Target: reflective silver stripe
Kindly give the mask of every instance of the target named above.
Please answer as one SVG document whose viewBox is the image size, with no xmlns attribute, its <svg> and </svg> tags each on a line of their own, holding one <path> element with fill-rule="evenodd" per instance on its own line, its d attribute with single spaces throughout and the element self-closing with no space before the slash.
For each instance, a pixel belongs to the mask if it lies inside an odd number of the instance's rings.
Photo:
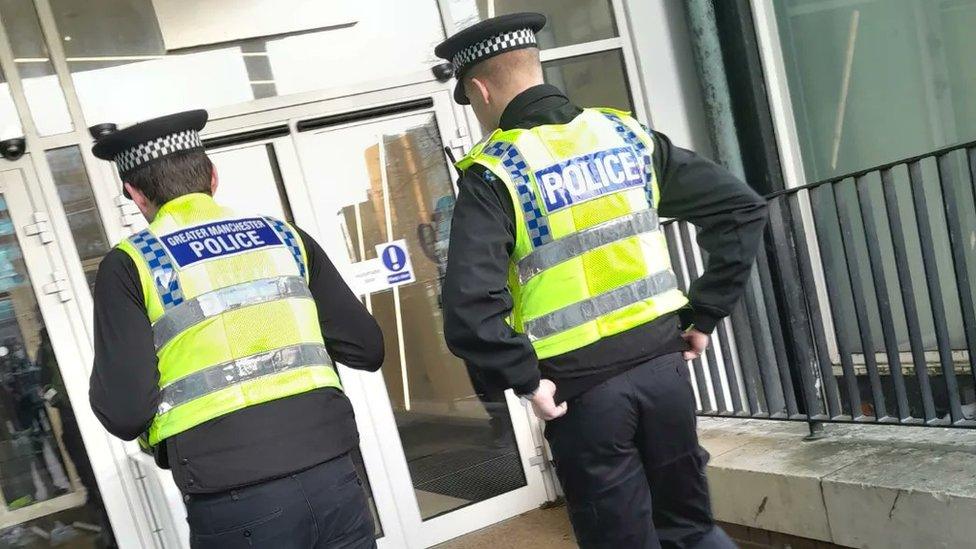
<svg viewBox="0 0 976 549">
<path fill-rule="evenodd" d="M 241 358 L 212 366 L 179 379 L 162 388 L 162 400 L 158 407 L 157 414 L 161 415 L 182 404 L 228 387 L 261 377 L 309 366 L 334 366 L 323 344 L 301 344 Z"/>
<path fill-rule="evenodd" d="M 530 279 L 545 270 L 594 249 L 632 236 L 657 230 L 659 226 L 658 216 L 655 210 L 647 209 L 632 214 L 616 218 L 548 243 L 536 249 L 519 261 L 517 266 L 520 281 L 523 285 Z"/>
<path fill-rule="evenodd" d="M 285 276 L 256 280 L 219 289 L 200 295 L 193 299 L 188 300 L 169 310 L 153 325 L 154 342 L 157 351 L 173 338 L 187 329 L 209 318 L 233 309 L 289 298 L 311 298 L 311 293 L 303 278 L 292 276 Z"/>
<path fill-rule="evenodd" d="M 584 324 L 599 317 L 638 302 L 655 296 L 677 287 L 677 281 L 674 274 L 669 270 L 659 272 L 629 284 L 570 305 L 529 321 L 525 322 L 525 332 L 533 341 L 547 337 Z"/>
</svg>

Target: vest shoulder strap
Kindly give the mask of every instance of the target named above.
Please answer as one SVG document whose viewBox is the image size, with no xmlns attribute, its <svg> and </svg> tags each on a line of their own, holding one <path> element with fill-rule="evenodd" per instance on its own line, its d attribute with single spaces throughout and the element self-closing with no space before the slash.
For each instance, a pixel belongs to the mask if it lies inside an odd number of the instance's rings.
<svg viewBox="0 0 976 549">
<path fill-rule="evenodd" d="M 659 198 L 659 191 L 654 169 L 653 156 L 655 149 L 655 141 L 647 129 L 627 112 L 609 108 L 599 108 L 595 110 L 600 112 L 609 120 L 617 134 L 634 150 L 641 162 L 646 183 L 646 196 L 649 204 L 652 208 L 656 208 Z"/>
<path fill-rule="evenodd" d="M 273 217 L 268 216 L 264 218 L 276 233 L 281 237 L 282 241 L 292 255 L 299 270 L 300 276 L 307 281 L 309 277 L 307 254 L 304 244 L 296 229 L 288 223 Z"/>
<path fill-rule="evenodd" d="M 504 133 L 499 128 L 485 136 L 477 143 L 459 160 L 454 165 L 462 172 L 466 170 L 477 161 L 477 159 L 482 153 L 487 145 L 493 141 L 499 134 Z"/>
<path fill-rule="evenodd" d="M 126 242 L 130 248 L 130 255 L 134 252 L 139 256 L 147 269 L 149 277 L 154 285 L 161 304 L 164 309 L 169 309 L 178 305 L 184 301 L 184 296 L 179 277 L 179 271 L 174 260 L 160 240 L 151 230 L 147 228 L 129 237 Z M 144 292 L 149 289 L 144 287 Z"/>
</svg>

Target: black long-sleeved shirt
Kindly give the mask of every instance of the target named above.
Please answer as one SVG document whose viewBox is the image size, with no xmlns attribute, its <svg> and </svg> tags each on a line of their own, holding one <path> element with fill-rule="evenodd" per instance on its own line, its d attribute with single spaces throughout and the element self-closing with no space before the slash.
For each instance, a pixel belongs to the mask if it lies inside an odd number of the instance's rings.
<svg viewBox="0 0 976 549">
<path fill-rule="evenodd" d="M 205 423 L 165 440 L 157 450 L 157 462 L 172 469 L 175 482 L 184 493 L 218 492 L 283 476 L 308 468 L 346 453 L 358 445 L 358 433 L 351 404 L 342 392 L 328 387 L 240 410 Z M 103 260 L 98 272 L 94 294 L 95 356 L 89 397 L 95 414 L 110 433 L 130 441 L 145 431 L 151 423 L 160 400 L 159 377 L 151 327 L 136 266 L 126 253 L 114 248 Z M 303 231 L 297 230 L 307 251 L 310 287 L 327 350 L 333 360 L 352 368 L 371 371 L 380 369 L 385 351 L 379 326 L 344 282 L 323 249 Z"/>
<path fill-rule="evenodd" d="M 766 218 L 765 202 L 749 187 L 720 166 L 692 152 L 672 145 L 665 134 L 650 132 L 656 142 L 653 160 L 660 190 L 659 215 L 689 221 L 698 227 L 698 244 L 709 254 L 705 272 L 689 288 L 690 307 L 568 353 L 539 361 L 527 336 L 514 331 L 505 320 L 512 310 L 512 299 L 507 286 L 509 260 L 515 245 L 515 208 L 502 180 L 479 165 L 463 174 L 459 182 L 459 194 L 453 215 L 448 264 L 443 293 L 446 339 L 452 352 L 522 394 L 535 390 L 542 376 L 557 382 L 557 401 L 568 400 L 595 385 L 650 358 L 686 349 L 680 331 L 690 325 L 710 333 L 719 320 L 728 315 L 739 297 L 757 252 Z M 541 85 L 522 92 L 507 106 L 499 122 L 503 130 L 571 122 L 582 111 L 554 86 Z"/>
</svg>

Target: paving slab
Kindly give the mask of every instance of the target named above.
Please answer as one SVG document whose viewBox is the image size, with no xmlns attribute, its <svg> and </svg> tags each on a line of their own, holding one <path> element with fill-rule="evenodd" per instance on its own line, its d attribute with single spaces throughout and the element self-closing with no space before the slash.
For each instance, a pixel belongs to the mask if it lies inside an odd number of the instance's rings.
<svg viewBox="0 0 976 549">
<path fill-rule="evenodd" d="M 437 546 L 437 549 L 572 549 L 577 547 L 564 505 L 551 508 L 534 510 Z"/>
<path fill-rule="evenodd" d="M 933 547 L 970 548 L 976 546 L 976 453 L 947 450 L 941 446 L 933 448 L 896 446 L 872 455 L 870 462 L 845 467 L 823 478 L 823 492 L 834 542 L 853 547 L 883 547 L 900 548 Z"/>
</svg>

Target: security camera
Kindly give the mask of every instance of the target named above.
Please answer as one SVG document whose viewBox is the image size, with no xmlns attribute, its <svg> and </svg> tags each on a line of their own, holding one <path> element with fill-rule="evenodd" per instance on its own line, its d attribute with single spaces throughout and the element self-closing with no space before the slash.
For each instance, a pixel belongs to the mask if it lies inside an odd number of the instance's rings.
<svg viewBox="0 0 976 549">
<path fill-rule="evenodd" d="M 450 80 L 453 76 L 453 67 L 451 63 L 441 63 L 431 68 L 432 72 L 436 79 L 441 82 L 446 82 Z"/>
<path fill-rule="evenodd" d="M 89 128 L 90 135 L 96 140 L 97 140 L 117 131 L 117 125 L 112 123 L 103 123 L 94 125 Z"/>
<path fill-rule="evenodd" d="M 26 144 L 24 137 L 17 137 L 0 141 L 0 154 L 4 158 L 11 161 L 15 161 L 22 157 L 25 152 Z"/>
</svg>

